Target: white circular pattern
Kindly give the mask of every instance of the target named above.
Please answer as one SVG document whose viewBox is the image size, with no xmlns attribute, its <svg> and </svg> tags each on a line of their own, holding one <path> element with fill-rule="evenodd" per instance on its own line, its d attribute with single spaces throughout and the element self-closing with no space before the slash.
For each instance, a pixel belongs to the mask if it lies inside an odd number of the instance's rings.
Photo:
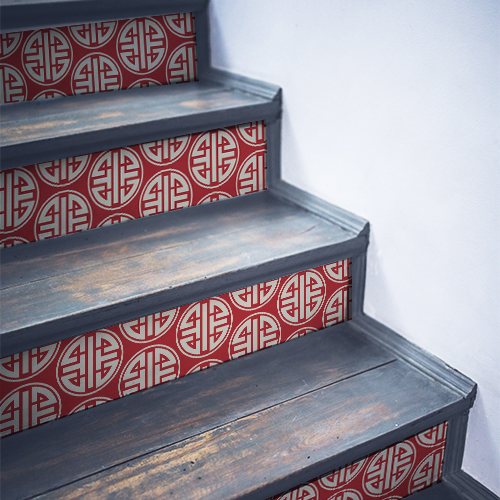
<svg viewBox="0 0 500 500">
<path fill-rule="evenodd" d="M 168 15 L 164 15 L 164 20 L 167 27 L 172 33 L 178 36 L 185 38 L 189 38 L 194 36 L 196 32 L 195 29 L 194 17 L 192 13 L 188 12 L 189 13 L 184 13 Z"/>
<path fill-rule="evenodd" d="M 265 121 L 259 121 L 251 122 L 243 124 L 237 126 L 237 132 L 240 138 L 246 143 L 252 146 L 262 146 L 266 144 L 266 132 Z"/>
<path fill-rule="evenodd" d="M 52 344 L 36 348 L 4 357 L 0 359 L 0 380 L 13 381 L 27 380 L 40 373 L 50 364 L 57 352 L 59 347 L 59 343 Z"/>
<path fill-rule="evenodd" d="M 153 345 L 145 348 L 138 352 L 127 364 L 121 375 L 119 385 L 119 392 L 122 397 L 178 378 L 180 371 L 180 364 L 179 359 L 175 351 L 167 346 L 159 345 Z"/>
<path fill-rule="evenodd" d="M 425 457 L 419 464 L 414 471 L 411 478 L 408 490 L 408 494 L 412 494 L 430 486 L 438 482 L 441 476 L 441 470 L 444 453 L 444 448 L 439 448 Z"/>
<path fill-rule="evenodd" d="M 0 59 L 4 58 L 12 54 L 16 50 L 19 45 L 22 38 L 22 32 L 12 32 L 8 33 L 0 33 Z"/>
<path fill-rule="evenodd" d="M 111 40 L 115 32 L 117 25 L 117 21 L 109 21 L 107 22 L 101 22 L 86 24 L 74 25 L 69 27 L 69 31 L 71 36 L 80 46 L 88 48 L 97 48 L 102 46 Z"/>
<path fill-rule="evenodd" d="M 319 500 L 319 494 L 318 490 L 314 484 L 308 483 L 297 487 L 287 492 L 279 497 L 278 500 Z"/>
<path fill-rule="evenodd" d="M 104 152 L 96 160 L 91 170 L 88 180 L 88 188 L 94 202 L 102 208 L 109 210 L 115 210 L 123 207 L 129 203 L 137 193 L 141 185 L 143 174 L 143 166 L 139 155 L 133 150 L 129 148 L 120 148 Z"/>
<path fill-rule="evenodd" d="M 189 157 L 189 169 L 192 177 L 196 183 L 202 187 L 207 187 L 214 188 L 222 185 L 230 178 L 234 171 L 238 162 L 239 156 L 239 149 L 237 141 L 234 135 L 228 129 L 220 129 L 209 131 L 200 135 L 194 143 L 191 149 Z"/>
<path fill-rule="evenodd" d="M 394 445 L 376 454 L 370 461 L 364 472 L 362 482 L 364 491 L 369 495 L 377 497 L 385 496 L 401 484 L 412 470 L 416 457 L 416 450 L 412 443 L 405 441 Z"/>
<path fill-rule="evenodd" d="M 187 42 L 176 49 L 170 56 L 167 63 L 166 76 L 167 81 L 169 84 L 180 83 L 185 83 L 197 80 L 197 48 L 195 42 Z"/>
<path fill-rule="evenodd" d="M 36 164 L 36 168 L 41 178 L 49 185 L 58 187 L 68 185 L 80 178 L 89 164 L 90 155 L 84 155 L 80 156 L 74 157 Z"/>
<path fill-rule="evenodd" d="M 361 471 L 365 465 L 366 459 L 361 459 L 361 460 L 330 472 L 320 477 L 319 482 L 321 486 L 329 490 L 335 490 L 343 487 L 352 481 Z"/>
<path fill-rule="evenodd" d="M 299 325 L 305 323 L 314 317 L 319 311 L 324 301 L 326 289 L 324 281 L 321 275 L 312 269 L 294 274 L 286 281 L 281 290 L 278 301 L 278 310 L 281 318 L 287 323 L 293 325 Z"/>
<path fill-rule="evenodd" d="M 416 435 L 416 441 L 421 445 L 425 447 L 434 447 L 438 445 L 444 444 L 446 439 L 447 423 L 445 422 L 424 431 Z"/>
<path fill-rule="evenodd" d="M 51 85 L 60 81 L 66 76 L 70 69 L 73 57 L 71 44 L 69 40 L 63 32 L 57 29 L 50 28 L 35 31 L 29 36 L 24 45 L 22 55 L 22 60 L 23 66 L 28 77 L 38 84 L 45 85 Z"/>
<path fill-rule="evenodd" d="M 191 135 L 185 135 L 183 136 L 177 137 L 141 144 L 141 149 L 147 159 L 156 165 L 161 166 L 166 166 L 178 160 L 188 148 Z"/>
<path fill-rule="evenodd" d="M 150 315 L 120 324 L 120 329 L 127 338 L 133 342 L 137 342 L 141 343 L 153 341 L 165 334 L 173 324 L 177 316 L 178 309 L 174 309 Z"/>
<path fill-rule="evenodd" d="M 256 309 L 261 307 L 271 300 L 279 286 L 279 279 L 276 279 L 241 289 L 230 293 L 231 300 L 239 309 L 248 310 Z"/>
<path fill-rule="evenodd" d="M 0 64 L 0 104 L 12 103 L 25 101 L 27 98 L 27 93 L 28 91 L 25 79 L 21 73 L 17 69 L 10 65 L 6 64 Z"/>
<path fill-rule="evenodd" d="M 97 227 L 103 227 L 112 225 L 132 220 L 134 220 L 134 217 L 128 214 L 124 213 L 115 213 L 111 215 L 110 215 L 100 222 Z"/>
<path fill-rule="evenodd" d="M 95 398 L 91 398 L 81 403 L 74 408 L 69 412 L 69 415 L 91 408 L 95 407 L 101 404 L 105 403 L 109 401 L 112 401 L 112 399 L 107 397 L 97 397 Z"/>
<path fill-rule="evenodd" d="M 141 217 L 148 216 L 184 208 L 191 206 L 193 194 L 191 184 L 186 176 L 177 170 L 169 169 L 160 172 L 149 181 L 142 193 L 140 201 L 140 211 Z"/>
<path fill-rule="evenodd" d="M 268 313 L 256 313 L 243 320 L 237 328 L 231 339 L 229 346 L 229 355 L 232 360 L 240 357 L 280 343 L 281 335 L 281 330 L 279 321 L 272 315 Z"/>
<path fill-rule="evenodd" d="M 178 325 L 176 339 L 178 348 L 186 355 L 194 358 L 207 356 L 217 350 L 224 342 L 231 329 L 232 321 L 232 313 L 228 304 L 222 298 L 210 298 L 193 304 L 185 311 Z"/>
<path fill-rule="evenodd" d="M 35 223 L 35 236 L 37 241 L 74 233 L 80 231 L 86 230 L 91 228 L 92 220 L 92 214 L 89 202 L 79 193 L 75 191 L 60 191 L 47 200 L 38 213 Z"/>
<path fill-rule="evenodd" d="M 343 282 L 348 280 L 351 276 L 351 272 L 350 259 L 345 259 L 328 265 L 322 266 L 326 274 L 332 281 L 337 282 Z"/>
<path fill-rule="evenodd" d="M 123 359 L 123 348 L 120 338 L 110 330 L 100 330 L 77 337 L 70 342 L 64 350 L 58 361 L 57 368 L 57 380 L 61 388 L 69 394 L 78 396 L 93 394 L 107 385 L 113 378 L 118 371 Z"/>
<path fill-rule="evenodd" d="M 55 389 L 47 384 L 39 383 L 29 383 L 15 389 L 5 396 L 0 403 L 0 436 L 3 437 L 59 418 L 61 413 L 61 403 L 59 395 Z"/>
<path fill-rule="evenodd" d="M 23 226 L 33 214 L 38 201 L 39 193 L 38 185 L 34 176 L 27 170 L 20 168 L 13 169 L 0 172 L 0 212 L 0 230 L 5 233 L 8 233 L 16 230 Z"/>
<path fill-rule="evenodd" d="M 120 90 L 122 87 L 122 76 L 119 65 L 112 58 L 105 54 L 101 53 L 91 53 L 79 61 L 75 66 L 73 71 L 71 80 L 72 92 L 76 95 Z"/>
<path fill-rule="evenodd" d="M 323 326 L 326 328 L 350 319 L 350 295 L 351 289 L 350 285 L 346 285 L 335 292 L 328 300 L 323 313 Z"/>
<path fill-rule="evenodd" d="M 140 18 L 131 20 L 122 27 L 117 39 L 117 50 L 120 60 L 127 69 L 136 74 L 146 74 L 152 72 L 161 64 L 167 53 L 167 37 L 161 25 L 152 18 Z"/>
<path fill-rule="evenodd" d="M 239 169 L 236 182 L 236 186 L 238 195 L 242 195 L 261 191 L 266 189 L 266 150 L 262 150 L 253 153 L 248 157 Z"/>
</svg>

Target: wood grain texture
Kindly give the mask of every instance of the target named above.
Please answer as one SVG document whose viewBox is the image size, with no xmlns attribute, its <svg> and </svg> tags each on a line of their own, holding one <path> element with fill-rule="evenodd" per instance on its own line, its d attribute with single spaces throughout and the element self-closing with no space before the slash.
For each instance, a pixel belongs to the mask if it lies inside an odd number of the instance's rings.
<svg viewBox="0 0 500 500">
<path fill-rule="evenodd" d="M 208 0 L 67 0 L 2 0 L 1 32 L 5 32 L 63 26 L 79 23 L 86 23 L 100 21 L 111 21 L 121 19 L 155 15 L 170 14 L 196 11 L 206 6 Z"/>
<path fill-rule="evenodd" d="M 367 241 L 294 205 L 280 201 L 267 191 L 215 203 L 191 208 L 32 244 L 2 250 L 1 286 L 0 295 L 2 352 L 3 356 L 174 307 L 352 256 L 365 250 Z"/>
<path fill-rule="evenodd" d="M 40 498 L 120 498 L 218 499 L 262 499 L 313 478 L 320 473 L 330 471 L 335 458 L 344 464 L 347 453 L 361 443 L 373 441 L 378 437 L 389 435 L 396 426 L 406 427 L 456 402 L 457 396 L 400 360 L 388 364 L 284 402 L 216 428 L 51 492 Z"/>
<path fill-rule="evenodd" d="M 254 84 L 254 93 L 238 89 L 238 82 L 234 81 L 230 84 L 223 82 L 196 82 L 137 89 L 132 89 L 67 97 L 63 99 L 39 100 L 1 106 L 0 121 L 2 136 L 0 140 L 1 168 L 6 169 L 63 158 L 138 144 L 155 140 L 263 119 L 272 121 L 279 116 L 281 108 L 281 95 L 279 87 L 273 87 L 274 91 L 269 97 L 269 84 L 262 85 L 264 95 L 259 95 L 257 88 Z"/>
<path fill-rule="evenodd" d="M 364 336 L 354 333 L 352 328 L 346 323 L 298 339 L 148 390 L 3 439 L 1 451 L 2 467 L 2 498 L 24 498 L 43 492 L 181 441 L 321 388 L 394 361 L 394 356 L 366 341 Z"/>
</svg>

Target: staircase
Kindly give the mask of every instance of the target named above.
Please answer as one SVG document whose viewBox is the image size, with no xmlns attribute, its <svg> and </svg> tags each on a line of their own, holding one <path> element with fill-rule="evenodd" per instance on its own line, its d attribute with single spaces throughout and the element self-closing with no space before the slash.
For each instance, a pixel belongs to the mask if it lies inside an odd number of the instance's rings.
<svg viewBox="0 0 500 500">
<path fill-rule="evenodd" d="M 495 498 L 461 469 L 468 414 L 476 393 L 475 383 L 363 313 L 368 222 L 282 181 L 280 169 L 281 90 L 275 86 L 214 69 L 210 64 L 207 0 L 3 0 L 2 13 L 1 196 L 1 362 L 0 367 L 1 493 L 2 499 L 113 498 L 362 500 Z"/>
</svg>

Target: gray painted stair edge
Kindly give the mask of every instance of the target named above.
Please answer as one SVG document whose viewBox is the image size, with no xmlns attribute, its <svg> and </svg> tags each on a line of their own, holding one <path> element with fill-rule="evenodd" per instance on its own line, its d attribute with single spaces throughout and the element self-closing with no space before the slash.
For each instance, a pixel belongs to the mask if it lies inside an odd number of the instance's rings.
<svg viewBox="0 0 500 500">
<path fill-rule="evenodd" d="M 500 497 L 490 490 L 464 471 L 461 470 L 456 473 L 443 478 L 443 483 L 448 486 L 455 492 L 458 498 L 466 500 L 500 500 Z"/>
<path fill-rule="evenodd" d="M 417 346 L 386 326 L 380 323 L 366 314 L 361 314 L 354 326 L 367 331 L 374 341 L 384 346 L 388 349 L 397 354 L 400 358 L 417 367 L 423 372 L 447 386 L 468 400 L 470 405 L 469 408 L 473 406 L 477 391 L 477 384 L 469 378 L 447 364 L 436 356 Z"/>
<path fill-rule="evenodd" d="M 1 32 L 10 32 L 61 26 L 79 23 L 86 23 L 102 21 L 110 21 L 144 16 L 172 14 L 186 12 L 198 11 L 206 7 L 209 0 L 75 0 L 2 0 Z"/>
</svg>

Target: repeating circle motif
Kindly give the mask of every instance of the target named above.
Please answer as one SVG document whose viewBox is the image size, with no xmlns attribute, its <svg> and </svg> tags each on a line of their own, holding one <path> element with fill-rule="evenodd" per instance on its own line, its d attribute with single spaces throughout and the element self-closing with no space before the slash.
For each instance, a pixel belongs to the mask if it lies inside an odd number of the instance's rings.
<svg viewBox="0 0 500 500">
<path fill-rule="evenodd" d="M 26 75 L 37 84 L 44 85 L 52 85 L 62 80 L 70 71 L 73 59 L 73 52 L 71 42 L 64 33 L 58 29 L 52 28 L 48 28 L 35 31 L 27 38 L 22 50 L 22 62 Z"/>
<path fill-rule="evenodd" d="M 28 94 L 28 88 L 26 84 L 26 81 L 22 73 L 14 67 L 8 64 L 0 63 L 0 104 L 6 104 L 26 101 Z"/>
<path fill-rule="evenodd" d="M 20 44 L 23 34 L 22 32 L 12 32 L 8 33 L 0 33 L 0 59 L 7 57 L 14 53 Z"/>
<path fill-rule="evenodd" d="M 0 379 L 6 381 L 14 382 L 28 380 L 39 374 L 46 369 L 55 357 L 58 351 L 60 343 L 59 342 L 25 351 L 4 357 L 0 359 Z"/>
<path fill-rule="evenodd" d="M 79 45 L 85 48 L 91 48 L 93 49 L 101 47 L 110 41 L 115 33 L 118 23 L 115 21 L 109 21 L 105 22 L 99 22 L 69 26 L 69 33 L 73 40 Z"/>
<path fill-rule="evenodd" d="M 91 155 L 81 155 L 64 159 L 40 163 L 36 164 L 36 170 L 43 181 L 50 185 L 55 187 L 66 186 L 76 181 L 82 176 L 89 164 Z"/>
<path fill-rule="evenodd" d="M 119 392 L 121 397 L 173 380 L 179 377 L 180 371 L 180 362 L 177 353 L 170 347 L 163 345 L 150 345 L 137 352 L 130 360 L 125 367 L 120 376 L 119 385 Z"/>
<path fill-rule="evenodd" d="M 120 324 L 120 329 L 124 336 L 133 342 L 141 343 L 154 341 L 165 334 L 171 328 L 175 321 L 179 310 L 176 308 L 170 310 L 164 311 L 129 321 Z"/>
<path fill-rule="evenodd" d="M 76 396 L 91 395 L 108 385 L 118 372 L 123 360 L 123 346 L 120 337 L 109 330 L 99 330 L 75 338 L 66 346 L 59 358 L 56 369 L 58 385 L 67 393 Z"/>
<path fill-rule="evenodd" d="M 19 229 L 25 225 L 35 212 L 39 197 L 39 187 L 35 177 L 27 170 L 23 168 L 16 168 L 0 172 L 0 196 L 3 202 L 0 206 L 0 230 L 4 233 L 10 233 Z"/>
<path fill-rule="evenodd" d="M 297 273 L 289 277 L 282 287 L 278 299 L 278 311 L 281 318 L 287 323 L 291 325 L 298 325 L 303 324 L 312 319 L 320 310 L 325 298 L 326 286 L 323 278 L 320 273 L 312 269 Z"/>
<path fill-rule="evenodd" d="M 219 297 L 214 297 L 193 304 L 185 310 L 179 322 L 176 333 L 176 342 L 179 349 L 183 354 L 194 358 L 205 357 L 216 351 L 224 342 L 230 332 L 233 318 L 231 309 L 227 302 Z"/>
<path fill-rule="evenodd" d="M 118 56 L 123 65 L 131 72 L 137 74 L 145 74 L 150 73 L 160 66 L 167 53 L 168 43 L 166 34 L 161 25 L 154 18 L 139 18 L 128 21 L 121 29 L 118 35 L 116 43 Z"/>
</svg>

